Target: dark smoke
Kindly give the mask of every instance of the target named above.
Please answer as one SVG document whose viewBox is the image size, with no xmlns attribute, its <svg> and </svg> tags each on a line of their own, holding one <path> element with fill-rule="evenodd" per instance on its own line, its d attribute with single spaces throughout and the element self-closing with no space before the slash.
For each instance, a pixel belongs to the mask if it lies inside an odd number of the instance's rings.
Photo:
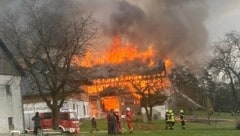
<svg viewBox="0 0 240 136">
<path fill-rule="evenodd" d="M 201 62 L 206 54 L 208 37 L 208 33 L 204 24 L 208 16 L 208 7 L 204 0 L 73 0 L 64 2 L 72 3 L 73 2 L 82 4 L 81 10 L 83 10 L 93 15 L 103 28 L 104 38 L 102 41 L 106 41 L 113 38 L 113 36 L 121 34 L 125 40 L 133 42 L 139 45 L 139 49 L 144 50 L 150 45 L 154 45 L 154 48 L 157 53 L 157 58 L 161 59 L 167 57 L 171 58 L 174 62 L 181 62 L 188 61 L 196 63 Z M 23 0 L 2 0 L 0 2 L 1 12 L 4 7 L 15 9 L 15 6 Z M 59 0 L 52 0 L 53 3 L 59 3 Z M 57 8 L 62 12 L 64 12 L 64 8 Z"/>
<path fill-rule="evenodd" d="M 116 8 L 112 13 L 110 16 L 110 21 L 111 23 L 109 27 L 105 27 L 106 32 L 111 35 L 116 35 L 120 34 L 122 35 L 126 34 L 130 36 L 134 35 L 134 33 L 137 28 L 133 28 L 136 26 L 139 26 L 140 23 L 146 19 L 145 14 L 140 8 L 130 4 L 128 2 L 124 1 L 119 1 L 117 4 Z"/>
<path fill-rule="evenodd" d="M 110 16 L 110 23 L 105 26 L 105 31 L 108 35 L 113 36 L 117 34 L 121 34 L 129 40 L 138 44 L 140 49 L 144 49 L 151 44 L 153 44 L 155 49 L 158 53 L 159 58 L 169 57 L 178 62 L 189 61 L 193 62 L 200 61 L 204 58 L 207 47 L 208 33 L 205 27 L 204 22 L 207 18 L 208 14 L 208 8 L 204 1 L 196 0 L 164 0 L 138 1 L 134 4 L 127 1 L 121 1 L 123 0 L 114 3 L 116 4 Z M 139 7 L 137 3 L 142 3 Z"/>
</svg>

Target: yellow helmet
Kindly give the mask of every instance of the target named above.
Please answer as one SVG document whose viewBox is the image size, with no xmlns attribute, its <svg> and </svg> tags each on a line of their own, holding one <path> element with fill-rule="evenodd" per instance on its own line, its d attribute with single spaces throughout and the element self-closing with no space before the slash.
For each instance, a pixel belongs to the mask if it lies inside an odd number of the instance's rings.
<svg viewBox="0 0 240 136">
<path fill-rule="evenodd" d="M 180 113 L 183 113 L 185 111 L 181 110 L 180 109 Z"/>
</svg>

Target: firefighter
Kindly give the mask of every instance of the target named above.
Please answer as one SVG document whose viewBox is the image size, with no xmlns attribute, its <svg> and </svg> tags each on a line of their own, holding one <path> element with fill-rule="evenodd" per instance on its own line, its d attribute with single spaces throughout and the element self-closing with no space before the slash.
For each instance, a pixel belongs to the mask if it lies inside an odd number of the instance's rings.
<svg viewBox="0 0 240 136">
<path fill-rule="evenodd" d="M 170 114 L 168 109 L 167 108 L 165 115 L 165 125 L 166 125 L 165 129 L 168 130 L 169 126 L 169 118 Z"/>
<path fill-rule="evenodd" d="M 97 125 L 95 116 L 94 115 L 91 119 L 92 128 L 90 132 L 91 133 L 94 131 L 92 130 L 100 131 L 97 129 Z"/>
<path fill-rule="evenodd" d="M 126 110 L 126 115 L 125 113 L 126 118 L 126 121 L 128 126 L 128 130 L 131 134 L 133 130 L 132 123 L 132 113 L 129 107 L 127 107 Z"/>
<path fill-rule="evenodd" d="M 115 113 L 113 109 L 111 109 L 107 116 L 108 128 L 108 132 L 109 136 L 116 135 L 117 135 L 117 118 Z"/>
<path fill-rule="evenodd" d="M 40 119 L 39 112 L 36 112 L 34 117 L 32 117 L 32 119 L 34 122 L 34 132 L 32 132 L 36 135 L 38 135 L 38 130 L 41 129 L 40 124 Z"/>
<path fill-rule="evenodd" d="M 172 130 L 174 129 L 175 120 L 175 116 L 173 111 L 172 110 L 168 111 L 170 112 L 169 119 L 169 129 Z"/>
<path fill-rule="evenodd" d="M 117 120 L 117 133 L 120 134 L 122 133 L 122 129 L 121 120 L 121 116 L 118 109 L 116 109 L 114 110 Z"/>
<path fill-rule="evenodd" d="M 185 118 L 184 111 L 182 110 L 180 110 L 180 120 L 182 128 L 183 129 L 185 129 Z"/>
</svg>

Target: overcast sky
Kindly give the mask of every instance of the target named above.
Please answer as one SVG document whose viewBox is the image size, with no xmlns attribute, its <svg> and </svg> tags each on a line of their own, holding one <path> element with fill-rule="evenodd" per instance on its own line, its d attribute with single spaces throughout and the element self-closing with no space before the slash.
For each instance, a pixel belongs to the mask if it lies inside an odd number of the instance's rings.
<svg viewBox="0 0 240 136">
<path fill-rule="evenodd" d="M 213 42 L 223 37 L 226 32 L 231 32 L 229 31 L 235 30 L 240 32 L 240 0 L 207 0 L 207 1 L 209 5 L 209 16 L 206 22 L 206 25 L 209 32 L 209 41 L 212 42 Z"/>
<path fill-rule="evenodd" d="M 209 6 L 209 16 L 206 22 L 206 26 L 208 30 L 209 34 L 209 42 L 216 41 L 218 38 L 223 37 L 224 33 L 234 30 L 240 31 L 240 0 L 206 0 L 206 1 Z M 18 0 L 0 0 L 0 12 L 2 12 L 2 8 L 3 9 L 9 6 L 8 5 L 17 5 L 16 2 L 13 4 L 13 1 L 20 1 Z"/>
</svg>

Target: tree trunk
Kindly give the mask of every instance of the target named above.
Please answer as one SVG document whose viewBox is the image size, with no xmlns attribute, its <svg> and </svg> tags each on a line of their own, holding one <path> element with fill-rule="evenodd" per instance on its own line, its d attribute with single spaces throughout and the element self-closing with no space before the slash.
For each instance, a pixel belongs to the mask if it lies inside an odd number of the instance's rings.
<svg viewBox="0 0 240 136">
<path fill-rule="evenodd" d="M 148 107 L 149 106 L 144 106 L 146 114 L 148 124 L 149 123 L 153 122 L 152 121 L 152 107 L 149 107 L 149 110 Z"/>
<path fill-rule="evenodd" d="M 147 120 L 149 123 L 149 113 L 148 108 L 145 104 L 144 107 L 146 114 Z"/>
<path fill-rule="evenodd" d="M 149 123 L 153 122 L 152 121 L 152 106 L 149 106 L 149 111 L 150 109 L 149 114 Z"/>
<path fill-rule="evenodd" d="M 147 98 L 147 104 L 149 108 L 148 117 L 148 123 L 151 123 L 152 121 L 152 115 L 151 117 L 152 111 L 151 112 L 152 108 L 150 104 L 150 97 L 151 99 L 150 94 L 150 89 L 148 88 L 147 90 L 148 94 L 147 92 L 148 98 L 147 96 L 148 100 Z"/>
<path fill-rule="evenodd" d="M 54 130 L 58 130 L 59 128 L 59 117 L 60 109 L 58 105 L 53 102 L 55 101 L 53 101 L 52 116 L 53 117 L 52 120 L 53 124 L 53 128 Z"/>
<path fill-rule="evenodd" d="M 240 101 L 238 99 L 238 95 L 236 89 L 235 90 L 233 79 L 229 71 L 228 73 L 230 80 L 230 84 L 233 94 L 234 99 L 237 105 L 237 107 L 240 107 Z"/>
</svg>

